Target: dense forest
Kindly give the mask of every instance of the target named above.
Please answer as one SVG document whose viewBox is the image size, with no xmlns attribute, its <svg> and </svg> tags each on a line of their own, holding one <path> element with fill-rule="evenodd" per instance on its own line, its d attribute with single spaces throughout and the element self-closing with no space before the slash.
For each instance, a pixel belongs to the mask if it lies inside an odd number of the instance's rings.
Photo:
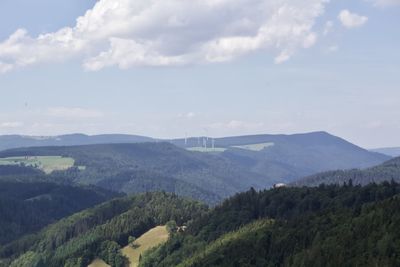
<svg viewBox="0 0 400 267">
<path fill-rule="evenodd" d="M 262 175 L 251 172 L 225 158 L 208 154 L 191 152 L 168 143 L 143 143 L 139 144 L 110 144 L 63 147 L 42 147 L 17 149 L 0 152 L 0 157 L 26 156 L 63 156 L 75 159 L 75 166 L 86 166 L 83 171 L 76 168 L 52 173 L 48 179 L 70 183 L 92 184 L 117 191 L 128 193 L 138 193 L 152 191 L 164 191 L 174 193 L 181 196 L 194 198 L 213 205 L 218 203 L 223 199 L 237 192 L 248 190 L 250 187 L 263 188 L 270 186 L 276 181 L 267 180 Z"/>
<path fill-rule="evenodd" d="M 155 226 L 165 224 L 170 221 L 174 221 L 179 225 L 186 223 L 193 218 L 199 217 L 208 210 L 205 205 L 196 202 L 183 199 L 176 196 L 163 193 L 147 193 L 139 195 L 116 199 L 65 218 L 35 234 L 25 236 L 0 248 L 0 266 L 28 267 L 33 266 L 87 266 L 95 257 L 101 257 L 113 266 L 120 267 L 125 266 L 126 260 L 121 254 L 119 250 L 122 246 L 127 245 L 130 236 L 137 237 Z"/>
<path fill-rule="evenodd" d="M 0 167 L 0 267 L 48 267 L 52 266 L 85 267 L 95 258 L 100 258 L 112 266 L 121 267 L 126 265 L 127 260 L 121 253 L 121 248 L 153 227 L 166 224 L 170 225 L 187 226 L 183 232 L 172 228 L 170 238 L 166 243 L 147 252 L 141 258 L 140 267 L 173 266 L 395 266 L 400 266 L 400 216 L 398 211 L 400 207 L 400 158 L 393 159 L 375 167 L 362 170 L 336 171 L 319 174 L 301 180 L 294 186 L 257 191 L 262 187 L 262 177 L 233 162 L 238 159 L 209 154 L 190 152 L 168 143 L 144 143 L 140 144 L 118 144 L 65 147 L 48 147 L 26 148 L 0 152 L 0 157 L 23 156 L 60 156 L 73 158 L 75 166 L 63 171 L 57 171 L 47 174 L 38 169 L 21 165 Z M 244 193 L 238 193 L 221 203 L 222 199 L 254 185 L 256 187 Z M 136 194 L 124 197 L 120 191 Z M 210 208 L 192 198 L 211 204 Z M 253 152 L 240 152 L 242 157 Z M 299 187 L 303 185 L 311 185 L 316 187 Z"/>
<path fill-rule="evenodd" d="M 84 144 L 88 143 L 93 145 L 33 147 L 0 151 L 0 158 L 19 156 L 60 156 L 75 159 L 75 167 L 68 170 L 51 173 L 47 178 L 58 182 L 90 184 L 129 194 L 160 190 L 195 199 L 214 205 L 238 192 L 246 191 L 252 187 L 259 190 L 270 187 L 274 184 L 282 182 L 286 183 L 313 173 L 340 168 L 367 167 L 381 163 L 390 157 L 368 151 L 354 145 L 344 140 L 324 132 L 293 135 L 266 135 L 244 136 L 212 139 L 203 138 L 210 148 L 212 140 L 220 152 L 213 153 L 190 151 L 186 150 L 198 146 L 199 138 L 178 139 L 162 142 L 135 136 L 106 135 L 102 136 L 63 136 L 59 139 L 49 138 L 37 140 L 22 140 L 26 141 L 35 141 L 33 145 L 43 144 L 52 145 Z M 116 144 L 117 140 L 129 142 Z M 148 143 L 130 143 L 152 141 Z M 17 138 L 16 143 L 23 142 Z M 103 143 L 109 141 L 108 145 Z"/>
<path fill-rule="evenodd" d="M 366 185 L 370 183 L 380 183 L 384 181 L 389 181 L 393 180 L 400 183 L 400 157 L 389 160 L 380 165 L 362 170 L 357 169 L 347 170 L 341 170 L 331 171 L 320 173 L 294 181 L 291 185 L 296 186 L 317 186 L 321 184 L 343 184 L 351 180 L 355 184 Z"/>
<path fill-rule="evenodd" d="M 380 185 L 372 184 L 364 187 L 353 186 L 351 182 L 342 187 L 334 185 L 311 188 L 281 188 L 258 192 L 254 190 L 237 195 L 191 223 L 186 233 L 177 233 L 164 245 L 149 252 L 142 260 L 140 266 L 293 266 L 400 266 L 400 260 L 400 184 L 386 182 Z"/>
<path fill-rule="evenodd" d="M 121 195 L 107 190 L 90 186 L 77 186 L 63 185 L 46 182 L 32 182 L 0 181 L 0 245 L 14 240 L 22 236 L 39 230 L 45 226 L 54 222 L 64 217 Z"/>
<path fill-rule="evenodd" d="M 101 258 L 112 266 L 124 266 L 126 262 L 119 249 L 128 244 L 130 237 L 137 237 L 158 224 L 188 225 L 184 232 L 172 230 L 170 238 L 165 244 L 155 248 L 142 255 L 140 266 L 299 266 L 400 266 L 400 185 L 392 181 L 364 186 L 354 185 L 351 180 L 344 185 L 322 185 L 318 187 L 287 187 L 260 191 L 252 190 L 235 195 L 214 208 L 210 209 L 200 203 L 183 199 L 177 196 L 164 193 L 146 193 L 133 196 L 115 199 L 65 218 L 35 234 L 25 236 L 0 248 L 1 266 L 36 267 L 57 266 L 86 267 L 89 262 L 95 258 Z"/>
</svg>

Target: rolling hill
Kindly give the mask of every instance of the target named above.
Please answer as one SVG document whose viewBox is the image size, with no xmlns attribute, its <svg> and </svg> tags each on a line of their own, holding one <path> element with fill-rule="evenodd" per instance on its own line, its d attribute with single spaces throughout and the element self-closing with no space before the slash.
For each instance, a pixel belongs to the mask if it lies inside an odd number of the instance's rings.
<svg viewBox="0 0 400 267">
<path fill-rule="evenodd" d="M 281 182 L 289 182 L 301 177 L 313 174 L 313 173 L 335 169 L 364 168 L 373 166 L 381 163 L 391 158 L 390 157 L 376 152 L 371 152 L 350 143 L 345 140 L 325 132 L 312 132 L 312 133 L 288 135 L 262 135 L 231 137 L 213 139 L 204 137 L 200 139 L 196 138 L 182 139 L 174 140 L 171 142 L 181 147 L 190 149 L 194 147 L 197 147 L 205 142 L 210 149 L 214 142 L 214 148 L 223 148 L 218 154 L 229 159 L 237 164 L 245 167 L 253 172 L 264 175 L 273 180 L 278 180 Z"/>
<path fill-rule="evenodd" d="M 33 157 L 42 156 L 60 156 L 73 158 L 76 166 L 85 167 L 80 169 L 74 168 L 63 172 L 59 171 L 49 175 L 55 180 L 65 179 L 71 182 L 97 185 L 105 188 L 128 193 L 136 193 L 152 191 L 166 191 L 204 201 L 210 204 L 215 204 L 234 193 L 247 190 L 251 187 L 260 188 L 271 186 L 274 182 L 259 174 L 248 171 L 243 167 L 234 164 L 228 159 L 215 155 L 191 152 L 168 143 L 140 143 L 136 144 L 109 144 L 61 147 L 39 147 L 14 149 L 0 152 L 0 158 L 27 156 Z"/>
<path fill-rule="evenodd" d="M 391 266 L 399 266 L 400 234 L 400 188 L 398 183 L 378 185 L 370 185 L 363 187 L 341 187 L 333 185 L 319 188 L 282 188 L 258 192 L 252 190 L 234 196 L 202 217 L 193 220 L 185 233 L 176 233 L 162 246 L 151 251 L 143 256 L 139 266 L 144 267 L 172 266 L 187 267 L 195 267 L 208 266 L 212 267 L 247 266 Z"/>
<path fill-rule="evenodd" d="M 122 267 L 128 262 L 121 252 L 121 248 L 127 245 L 131 236 L 136 238 L 158 225 L 169 225 L 170 236 L 166 243 L 141 254 L 139 267 L 176 266 L 186 267 L 217 266 L 380 266 L 398 266 L 400 262 L 399 252 L 400 248 L 400 185 L 395 183 L 384 183 L 379 185 L 371 184 L 364 187 L 358 186 L 340 186 L 334 185 L 311 188 L 289 187 L 259 191 L 251 190 L 235 195 L 214 208 L 208 209 L 201 204 L 164 193 L 147 193 L 134 196 L 115 199 L 65 218 L 32 235 L 23 237 L 0 248 L 0 266 L 24 267 L 33 266 L 86 266 L 96 259 L 101 260 L 111 266 Z M 183 231 L 172 225 L 187 225 Z"/>
<path fill-rule="evenodd" d="M 371 183 L 381 183 L 385 181 L 391 181 L 400 182 L 400 157 L 389 160 L 382 164 L 369 168 L 361 170 L 360 169 L 342 170 L 329 171 L 312 175 L 298 180 L 290 184 L 296 186 L 317 186 L 321 184 L 341 184 L 348 183 L 350 179 L 352 183 L 356 185 L 356 184 L 365 185 Z"/>
<path fill-rule="evenodd" d="M 115 199 L 65 218 L 43 229 L 35 234 L 23 237 L 0 248 L 0 266 L 26 267 L 31 266 L 88 266 L 95 258 L 104 259 L 110 266 L 123 267 L 127 262 L 121 252 L 121 247 L 127 246 L 130 235 L 137 238 L 158 225 L 164 225 L 172 220 L 181 225 L 193 218 L 199 217 L 207 210 L 206 206 L 196 202 L 186 200 L 173 195 L 162 193 L 146 193 L 139 195 Z"/>
<path fill-rule="evenodd" d="M 137 193 L 153 191 L 164 191 L 199 200 L 213 205 L 238 192 L 247 190 L 251 187 L 258 189 L 268 188 L 277 183 L 287 183 L 301 177 L 326 170 L 367 167 L 379 164 L 391 157 L 367 151 L 344 140 L 324 132 L 316 132 L 307 134 L 287 135 L 262 135 L 220 138 L 215 140 L 204 138 L 204 142 L 214 143 L 214 151 L 204 148 L 200 150 L 197 146 L 198 138 L 179 139 L 166 142 L 115 144 L 99 144 L 72 146 L 56 146 L 21 148 L 0 151 L 0 158 L 6 162 L 15 157 L 27 157 L 35 162 L 40 162 L 40 158 L 55 159 L 59 162 L 66 161 L 73 162 L 74 167 L 65 171 L 56 171 L 48 175 L 52 179 L 84 184 L 92 184 L 116 191 L 128 193 Z M 62 168 L 52 161 L 50 170 Z M 116 141 L 117 137 L 111 140 L 109 136 L 102 136 L 103 140 Z"/>
<path fill-rule="evenodd" d="M 54 222 L 64 217 L 106 201 L 122 195 L 100 188 L 64 185 L 46 182 L 30 182 L 0 181 L 0 246 L 16 239 L 24 235 L 36 232 L 45 226 Z"/>
</svg>

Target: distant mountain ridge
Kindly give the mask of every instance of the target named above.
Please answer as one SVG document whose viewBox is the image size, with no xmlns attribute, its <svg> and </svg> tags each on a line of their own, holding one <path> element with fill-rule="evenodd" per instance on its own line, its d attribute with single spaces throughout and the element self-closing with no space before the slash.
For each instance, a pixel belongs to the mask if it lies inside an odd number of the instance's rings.
<svg viewBox="0 0 400 267">
<path fill-rule="evenodd" d="M 75 159 L 75 166 L 89 166 L 84 172 L 68 172 L 69 179 L 129 193 L 163 190 L 215 204 L 226 197 L 252 187 L 260 189 L 272 186 L 275 183 L 289 183 L 299 178 L 325 171 L 340 169 L 366 168 L 380 164 L 391 157 L 368 151 L 345 140 L 325 132 L 314 132 L 309 133 L 288 135 L 260 135 L 229 137 L 222 138 L 196 137 L 163 141 L 141 136 L 119 135 L 106 135 L 88 136 L 79 134 L 49 137 L 0 136 L 0 147 L 19 146 L 23 147 L 0 151 L 0 157 L 21 156 L 66 156 Z M 46 147 L 36 147 L 41 144 L 46 144 Z M 30 148 L 23 148 L 26 145 L 34 145 Z M 26 143 L 17 143 L 21 139 Z M 9 142 L 3 142 L 8 138 Z"/>
<path fill-rule="evenodd" d="M 50 136 L 37 136 L 15 135 L 4 135 L 0 136 L 0 151 L 2 150 L 25 147 L 59 146 L 87 145 L 94 144 L 117 143 L 131 143 L 154 142 L 155 139 L 148 137 L 136 135 L 114 134 L 91 135 L 79 134 L 66 134 L 68 135 Z"/>
<path fill-rule="evenodd" d="M 385 147 L 387 148 L 383 148 L 371 149 L 370 151 L 379 153 L 394 157 L 399 157 L 400 155 L 400 147 Z"/>
<path fill-rule="evenodd" d="M 321 184 L 342 184 L 347 183 L 351 180 L 353 184 L 362 185 L 366 185 L 370 183 L 378 183 L 394 181 L 396 182 L 400 182 L 400 157 L 397 157 L 381 164 L 373 167 L 361 170 L 360 169 L 342 170 L 336 170 L 324 172 L 316 174 L 295 181 L 290 185 L 297 186 L 317 186 Z"/>
<path fill-rule="evenodd" d="M 332 135 L 326 132 L 313 132 L 309 133 L 288 135 L 261 135 L 230 137 L 212 139 L 205 137 L 199 138 L 178 139 L 170 141 L 175 145 L 187 148 L 195 147 L 199 144 L 205 143 L 209 147 L 215 147 L 225 149 L 219 154 L 230 159 L 238 164 L 245 166 L 254 172 L 266 175 L 271 178 L 287 182 L 318 172 L 336 169 L 365 168 L 377 165 L 391 158 L 390 156 L 368 151 L 349 142 L 341 138 Z M 254 150 L 249 149 L 245 149 L 244 145 L 249 145 L 253 143 Z M 265 146 L 257 147 L 263 149 L 257 149 L 256 144 Z"/>
<path fill-rule="evenodd" d="M 212 204 L 216 204 L 224 198 L 240 191 L 246 190 L 251 187 L 260 188 L 271 186 L 275 181 L 269 180 L 264 176 L 248 171 L 244 168 L 236 165 L 227 159 L 216 155 L 210 155 L 188 151 L 166 142 L 157 143 L 115 144 L 103 144 L 59 147 L 55 146 L 43 147 L 19 148 L 0 152 L 0 158 L 23 156 L 27 155 L 34 156 L 63 156 L 75 159 L 75 166 L 85 166 L 85 170 L 81 171 L 77 169 L 53 174 L 55 180 L 65 177 L 68 181 L 79 183 L 96 185 L 127 193 L 136 193 L 152 191 L 165 191 L 200 200 Z"/>
</svg>

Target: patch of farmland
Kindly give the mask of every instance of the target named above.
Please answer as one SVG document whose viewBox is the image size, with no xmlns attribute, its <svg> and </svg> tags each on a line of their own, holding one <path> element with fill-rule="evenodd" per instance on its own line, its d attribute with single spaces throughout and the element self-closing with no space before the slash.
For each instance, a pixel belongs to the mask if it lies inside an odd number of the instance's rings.
<svg viewBox="0 0 400 267">
<path fill-rule="evenodd" d="M 139 264 L 140 255 L 141 255 L 146 251 L 161 244 L 166 242 L 168 240 L 169 236 L 166 226 L 157 226 L 144 234 L 137 239 L 134 244 L 137 246 L 133 247 L 129 245 L 122 249 L 122 254 L 129 259 L 130 263 L 129 267 L 137 267 Z"/>
<path fill-rule="evenodd" d="M 58 170 L 66 170 L 74 166 L 75 162 L 73 158 L 57 156 L 24 156 L 22 157 L 16 157 L 0 158 L 0 165 L 23 165 L 37 168 L 43 171 L 47 174 L 51 173 Z M 82 170 L 84 166 L 77 167 Z"/>
<path fill-rule="evenodd" d="M 233 148 L 246 149 L 244 150 L 256 151 L 258 152 L 263 150 L 269 147 L 275 146 L 274 145 L 274 143 L 270 142 L 266 143 L 251 144 L 238 146 L 230 146 Z"/>
<path fill-rule="evenodd" d="M 189 147 L 191 148 L 187 148 L 187 150 L 191 151 L 207 153 L 221 153 L 225 151 L 227 149 L 225 148 L 216 147 L 214 148 L 209 147 L 211 148 L 199 147 Z"/>
<path fill-rule="evenodd" d="M 111 267 L 111 266 L 107 264 L 107 263 L 102 260 L 97 258 L 98 259 L 93 260 L 91 264 L 87 266 L 90 267 Z"/>
</svg>

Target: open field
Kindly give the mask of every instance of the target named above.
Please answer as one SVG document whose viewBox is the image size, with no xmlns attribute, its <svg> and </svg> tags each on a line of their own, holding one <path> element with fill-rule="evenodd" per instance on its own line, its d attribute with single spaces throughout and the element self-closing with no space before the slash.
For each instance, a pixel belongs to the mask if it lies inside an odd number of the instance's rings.
<svg viewBox="0 0 400 267">
<path fill-rule="evenodd" d="M 270 142 L 266 143 L 261 143 L 244 145 L 236 146 L 232 146 L 229 148 L 235 148 L 253 151 L 261 151 L 266 148 L 270 147 L 274 145 L 274 143 Z M 191 148 L 187 148 L 187 150 L 191 151 L 207 153 L 221 153 L 227 150 L 228 148 L 217 147 L 213 148 L 209 147 L 205 148 L 206 147 L 189 147 Z"/>
<path fill-rule="evenodd" d="M 166 226 L 157 226 L 144 234 L 138 238 L 135 242 L 138 246 L 137 248 L 133 248 L 129 245 L 122 249 L 122 254 L 128 258 L 130 262 L 130 267 L 137 267 L 139 264 L 139 256 L 149 249 L 157 246 L 167 241 L 169 236 Z"/>
<path fill-rule="evenodd" d="M 254 151 L 261 151 L 266 148 L 270 147 L 274 145 L 274 143 L 270 142 L 266 143 L 252 144 L 237 146 L 232 146 L 233 148 L 237 148 L 242 149 Z"/>
<path fill-rule="evenodd" d="M 109 265 L 102 260 L 100 259 L 96 259 L 89 265 L 87 266 L 90 267 L 110 267 L 110 265 Z"/>
<path fill-rule="evenodd" d="M 48 174 L 54 171 L 59 170 L 66 170 L 74 166 L 75 161 L 73 158 L 57 156 L 26 156 L 22 157 L 16 157 L 0 158 L 0 165 L 19 165 L 24 164 L 22 165 L 28 166 L 35 167 L 43 171 Z M 82 165 L 79 169 L 85 169 Z"/>
<path fill-rule="evenodd" d="M 199 147 L 189 147 L 191 148 L 187 148 L 187 150 L 192 151 L 198 152 L 211 153 L 221 153 L 225 151 L 227 149 L 225 148 L 221 148 L 217 147 L 213 148 L 209 147 L 211 148 Z"/>
</svg>

